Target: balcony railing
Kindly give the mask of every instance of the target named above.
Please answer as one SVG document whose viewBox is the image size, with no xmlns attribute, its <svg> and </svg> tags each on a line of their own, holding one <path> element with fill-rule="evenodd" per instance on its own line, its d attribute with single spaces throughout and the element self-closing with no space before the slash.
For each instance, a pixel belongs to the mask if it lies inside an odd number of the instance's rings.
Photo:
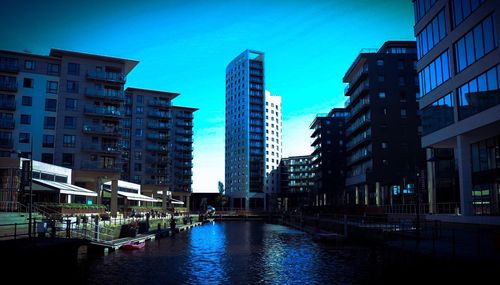
<svg viewBox="0 0 500 285">
<path fill-rule="evenodd" d="M 89 97 L 106 99 L 120 101 L 124 101 L 125 99 L 124 92 L 120 90 L 110 89 L 103 88 L 103 89 L 90 88 L 86 88 L 85 91 L 85 95 Z"/>
<path fill-rule="evenodd" d="M 176 137 L 176 142 L 181 143 L 188 144 L 193 143 L 193 139 L 191 138 L 180 137 Z"/>
<path fill-rule="evenodd" d="M 167 141 L 169 140 L 169 136 L 167 134 L 153 133 L 148 133 L 147 136 L 148 139 L 162 141 Z"/>
<path fill-rule="evenodd" d="M 366 131 L 362 133 L 361 133 L 353 138 L 346 144 L 346 148 L 348 151 L 366 141 L 370 140 L 371 138 L 371 129 L 370 129 Z"/>
<path fill-rule="evenodd" d="M 0 128 L 3 129 L 14 129 L 15 127 L 15 122 L 13 118 L 4 118 L 0 119 Z"/>
<path fill-rule="evenodd" d="M 164 167 L 163 168 L 159 167 L 161 168 L 146 168 L 145 173 L 150 174 L 156 175 L 160 175 L 162 176 L 166 175 L 168 170 Z"/>
<path fill-rule="evenodd" d="M 153 100 L 149 100 L 148 103 L 150 106 L 161 107 L 166 108 L 171 106 L 171 102 L 169 101 L 163 100 L 159 100 L 151 99 Z"/>
<path fill-rule="evenodd" d="M 168 157 L 164 156 L 146 156 L 146 162 L 152 164 L 163 165 L 167 165 L 169 161 Z"/>
<path fill-rule="evenodd" d="M 346 87 L 345 91 L 345 95 L 348 96 L 350 96 L 350 102 L 354 102 L 357 97 L 364 91 L 368 90 L 369 88 L 369 81 L 367 80 L 365 80 L 358 85 L 350 95 L 347 94 L 354 88 L 352 88 Z"/>
<path fill-rule="evenodd" d="M 19 73 L 19 68 L 18 61 L 16 60 L 13 60 L 9 61 L 0 61 L 0 71 L 5 72 Z"/>
<path fill-rule="evenodd" d="M 147 179 L 149 180 L 145 180 L 145 184 L 148 185 L 164 186 L 168 184 L 168 180 L 158 179 Z"/>
<path fill-rule="evenodd" d="M 13 148 L 13 139 L 11 138 L 0 138 L 0 148 L 9 148 L 7 149 Z"/>
<path fill-rule="evenodd" d="M 88 71 L 87 74 L 87 78 L 89 79 L 106 81 L 110 82 L 125 83 L 126 79 L 124 75 L 121 73 L 116 72 L 96 71 Z"/>
<path fill-rule="evenodd" d="M 0 90 L 3 91 L 17 92 L 18 88 L 17 83 L 17 81 L 13 80 L 0 80 Z"/>
<path fill-rule="evenodd" d="M 103 116 L 117 118 L 121 118 L 123 113 L 122 109 L 116 108 L 99 107 L 93 106 L 85 106 L 84 111 L 85 114 L 99 116 Z"/>
<path fill-rule="evenodd" d="M 1 100 L 0 101 L 0 109 L 3 110 L 16 110 L 16 101 L 13 99 L 3 99 Z"/>
<path fill-rule="evenodd" d="M 96 152 L 110 154 L 121 154 L 122 148 L 122 147 L 118 145 L 108 144 L 98 144 L 86 143 L 82 143 L 82 149 L 83 151 Z"/>
<path fill-rule="evenodd" d="M 146 149 L 150 151 L 161 152 L 168 152 L 168 149 L 166 145 L 152 144 L 148 144 L 146 147 Z"/>
<path fill-rule="evenodd" d="M 158 118 L 169 119 L 171 118 L 171 114 L 168 112 L 153 111 L 149 111 L 151 112 L 148 112 L 148 116 Z"/>
<path fill-rule="evenodd" d="M 150 122 L 147 124 L 148 128 L 155 129 L 170 129 L 171 125 L 170 123 L 154 122 Z"/>
<path fill-rule="evenodd" d="M 176 126 L 185 127 L 191 127 L 194 125 L 192 124 L 194 123 L 190 122 L 176 121 Z"/>
<path fill-rule="evenodd" d="M 356 104 L 350 111 L 350 115 L 347 119 L 347 121 L 353 120 L 360 111 L 370 106 L 370 101 L 368 97 L 366 97 L 357 102 Z"/>
<path fill-rule="evenodd" d="M 369 113 L 366 114 L 360 117 L 352 124 L 346 129 L 346 136 L 349 136 L 354 132 L 364 125 L 369 123 L 371 122 Z"/>
<path fill-rule="evenodd" d="M 103 162 L 99 161 L 81 161 L 81 168 L 87 170 L 103 171 L 108 172 L 119 172 L 121 171 L 121 167 L 119 165 L 115 164 L 104 164 Z"/>
<path fill-rule="evenodd" d="M 106 135 L 111 136 L 121 136 L 121 129 L 115 126 L 96 125 L 88 124 L 84 124 L 83 127 L 83 133 L 90 134 Z"/>
<path fill-rule="evenodd" d="M 176 113 L 176 117 L 182 119 L 193 119 L 194 117 L 192 113 Z"/>
</svg>

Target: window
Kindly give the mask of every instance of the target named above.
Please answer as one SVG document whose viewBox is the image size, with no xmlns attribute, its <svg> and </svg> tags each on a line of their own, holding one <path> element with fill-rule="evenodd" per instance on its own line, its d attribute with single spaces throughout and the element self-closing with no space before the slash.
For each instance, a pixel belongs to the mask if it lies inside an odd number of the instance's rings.
<svg viewBox="0 0 500 285">
<path fill-rule="evenodd" d="M 43 135 L 43 139 L 42 146 L 48 148 L 54 148 L 54 139 L 55 141 L 54 135 Z"/>
<path fill-rule="evenodd" d="M 68 80 L 67 83 L 67 92 L 72 93 L 78 93 L 78 81 L 76 81 Z"/>
<path fill-rule="evenodd" d="M 454 115 L 453 114 L 454 110 L 453 93 L 450 93 L 437 100 L 422 110 L 422 133 L 425 135 L 447 126 L 453 123 L 454 119 Z"/>
<path fill-rule="evenodd" d="M 382 59 L 378 59 L 377 62 L 377 66 L 383 66 L 384 64 L 384 60 Z"/>
<path fill-rule="evenodd" d="M 498 96 L 500 66 L 497 65 L 456 89 L 458 93 L 459 113 L 459 119 L 461 120 L 496 105 L 500 104 L 500 96 Z"/>
<path fill-rule="evenodd" d="M 384 99 L 382 98 L 386 98 L 386 96 L 385 92 L 379 92 L 379 98 Z"/>
<path fill-rule="evenodd" d="M 417 54 L 418 60 L 426 54 L 445 37 L 447 33 L 446 28 L 445 12 L 444 9 L 439 12 L 437 16 L 432 19 L 429 23 L 417 36 Z"/>
<path fill-rule="evenodd" d="M 24 78 L 23 81 L 23 87 L 28 88 L 33 88 L 33 79 L 31 78 Z"/>
<path fill-rule="evenodd" d="M 55 99 L 46 99 L 45 102 L 45 111 L 50 111 L 55 112 L 56 110 L 57 104 L 57 100 Z"/>
<path fill-rule="evenodd" d="M 66 147 L 75 147 L 76 136 L 72 135 L 66 135 L 66 133 L 63 137 L 63 146 Z"/>
<path fill-rule="evenodd" d="M 137 106 L 136 109 L 136 113 L 139 114 L 143 114 L 144 110 L 145 109 L 141 106 Z"/>
<path fill-rule="evenodd" d="M 414 3 L 414 10 L 415 18 L 415 22 L 417 22 L 424 16 L 437 1 L 435 0 L 416 0 L 412 3 Z"/>
<path fill-rule="evenodd" d="M 134 171 L 142 171 L 142 164 L 140 163 L 134 163 Z"/>
<path fill-rule="evenodd" d="M 56 81 L 47 81 L 47 93 L 56 94 L 57 94 L 58 88 L 58 82 Z"/>
<path fill-rule="evenodd" d="M 398 78 L 398 82 L 399 86 L 405 86 L 406 82 L 405 81 L 405 77 L 403 76 L 399 76 Z"/>
<path fill-rule="evenodd" d="M 34 70 L 35 68 L 35 63 L 36 65 L 35 61 L 31 60 L 25 60 L 24 65 L 25 69 L 30 70 Z"/>
<path fill-rule="evenodd" d="M 60 66 L 59 64 L 55 64 L 49 63 L 47 66 L 47 73 L 53 75 L 58 75 L 60 72 Z"/>
<path fill-rule="evenodd" d="M 78 103 L 77 99 L 70 98 L 66 98 L 65 101 L 65 106 L 66 110 L 76 110 L 77 108 Z"/>
<path fill-rule="evenodd" d="M 448 50 L 439 56 L 422 70 L 419 74 L 420 84 L 420 90 L 423 96 L 439 86 L 450 78 L 449 59 Z"/>
<path fill-rule="evenodd" d="M 73 75 L 79 75 L 80 68 L 80 64 L 74 63 L 68 63 L 68 74 Z"/>
<path fill-rule="evenodd" d="M 19 133 L 19 143 L 30 143 L 30 133 Z"/>
<path fill-rule="evenodd" d="M 490 15 L 477 25 L 464 36 L 457 41 L 454 45 L 455 53 L 455 57 L 457 72 L 461 71 L 481 58 L 497 47 L 497 43 L 495 27 L 493 17 L 495 15 Z"/>
<path fill-rule="evenodd" d="M 406 118 L 407 116 L 407 109 L 405 108 L 401 108 L 400 112 L 401 118 Z"/>
<path fill-rule="evenodd" d="M 137 95 L 136 98 L 136 103 L 141 104 L 143 103 L 143 95 Z"/>
<path fill-rule="evenodd" d="M 65 166 L 73 166 L 74 162 L 74 154 L 70 153 L 63 153 L 62 156 L 62 165 Z"/>
<path fill-rule="evenodd" d="M 25 106 L 32 106 L 32 97 L 30 96 L 22 96 L 22 105 Z"/>
<path fill-rule="evenodd" d="M 404 68 L 404 60 L 398 60 L 397 63 L 397 67 L 399 70 L 403 70 Z"/>
<path fill-rule="evenodd" d="M 142 140 L 135 140 L 135 147 L 138 148 L 142 148 Z"/>
<path fill-rule="evenodd" d="M 381 142 L 381 148 L 384 149 L 388 149 L 388 142 Z"/>
<path fill-rule="evenodd" d="M 76 127 L 76 117 L 66 116 L 64 118 L 64 128 L 67 129 L 75 129 Z"/>
<path fill-rule="evenodd" d="M 135 159 L 137 160 L 141 160 L 142 158 L 142 152 L 140 151 L 136 151 L 135 154 Z"/>
<path fill-rule="evenodd" d="M 486 1 L 484 0 L 452 0 L 452 12 L 453 24 L 455 28 L 457 26 L 465 19 L 483 3 Z"/>
<path fill-rule="evenodd" d="M 42 153 L 41 158 L 42 162 L 46 163 L 53 164 L 53 154 L 51 153 Z"/>
<path fill-rule="evenodd" d="M 385 77 L 382 75 L 378 75 L 377 79 L 378 77 L 378 82 L 384 82 L 385 81 Z"/>
<path fill-rule="evenodd" d="M 44 119 L 44 129 L 51 129 L 51 130 L 55 129 L 55 117 L 51 117 L 45 116 Z"/>
<path fill-rule="evenodd" d="M 20 119 L 20 123 L 24 125 L 30 125 L 31 123 L 31 115 L 23 114 L 21 114 Z"/>
<path fill-rule="evenodd" d="M 144 119 L 142 118 L 136 118 L 136 126 L 139 127 L 143 126 Z"/>
<path fill-rule="evenodd" d="M 138 137 L 142 137 L 143 135 L 143 129 L 136 129 L 135 132 L 135 136 Z"/>
</svg>

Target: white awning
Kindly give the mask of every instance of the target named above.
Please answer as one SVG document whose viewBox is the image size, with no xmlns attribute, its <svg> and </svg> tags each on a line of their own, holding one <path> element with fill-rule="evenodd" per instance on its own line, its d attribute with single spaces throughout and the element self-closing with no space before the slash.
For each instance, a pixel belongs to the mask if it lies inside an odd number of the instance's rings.
<svg viewBox="0 0 500 285">
<path fill-rule="evenodd" d="M 81 187 L 66 183 L 52 181 L 37 179 L 33 178 L 33 182 L 39 184 L 39 185 L 47 187 L 60 191 L 61 194 L 75 195 L 82 196 L 90 196 L 95 197 L 98 195 L 95 192 Z"/>
<path fill-rule="evenodd" d="M 161 202 L 161 200 L 155 199 L 141 194 L 123 191 L 118 191 L 118 195 L 124 197 L 129 200 L 141 201 L 148 202 Z M 105 191 L 110 192 L 112 191 L 109 189 L 104 189 Z"/>
<path fill-rule="evenodd" d="M 183 205 L 184 203 L 185 202 L 176 199 L 170 198 L 170 202 L 173 204 L 178 204 Z"/>
</svg>

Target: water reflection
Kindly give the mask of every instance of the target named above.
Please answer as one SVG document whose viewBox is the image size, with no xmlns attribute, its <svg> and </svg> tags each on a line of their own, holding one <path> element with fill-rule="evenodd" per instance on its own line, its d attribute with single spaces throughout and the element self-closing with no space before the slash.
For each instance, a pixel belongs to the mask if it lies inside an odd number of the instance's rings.
<svg viewBox="0 0 500 285">
<path fill-rule="evenodd" d="M 85 267 L 86 282 L 90 284 L 259 284 L 353 284 L 365 283 L 370 274 L 367 269 L 370 265 L 367 248 L 330 247 L 312 242 L 309 235 L 283 226 L 253 222 L 226 222 L 206 225 L 183 232 L 174 237 L 148 242 L 145 248 L 134 251 L 117 251 L 96 260 L 89 260 Z"/>
</svg>

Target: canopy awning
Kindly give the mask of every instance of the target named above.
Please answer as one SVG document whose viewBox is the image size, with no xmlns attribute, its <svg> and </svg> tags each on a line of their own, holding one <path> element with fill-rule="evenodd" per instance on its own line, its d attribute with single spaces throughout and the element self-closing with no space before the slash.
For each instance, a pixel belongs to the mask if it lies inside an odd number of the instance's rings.
<svg viewBox="0 0 500 285">
<path fill-rule="evenodd" d="M 118 191 L 118 195 L 123 197 L 129 200 L 141 201 L 146 202 L 161 202 L 161 200 L 160 200 L 146 196 L 141 194 L 129 192 L 122 191 Z M 107 192 L 111 192 L 111 190 L 109 189 L 103 189 Z"/>
<path fill-rule="evenodd" d="M 176 199 L 170 198 L 170 202 L 173 204 L 178 204 L 183 205 L 184 203 L 185 202 Z"/>
<path fill-rule="evenodd" d="M 62 194 L 74 195 L 81 196 L 88 196 L 95 197 L 98 195 L 95 192 L 81 187 L 66 183 L 37 179 L 33 178 L 33 182 L 34 186 L 33 190 L 35 191 L 39 190 L 42 191 L 46 191 L 49 189 L 58 191 Z"/>
</svg>

